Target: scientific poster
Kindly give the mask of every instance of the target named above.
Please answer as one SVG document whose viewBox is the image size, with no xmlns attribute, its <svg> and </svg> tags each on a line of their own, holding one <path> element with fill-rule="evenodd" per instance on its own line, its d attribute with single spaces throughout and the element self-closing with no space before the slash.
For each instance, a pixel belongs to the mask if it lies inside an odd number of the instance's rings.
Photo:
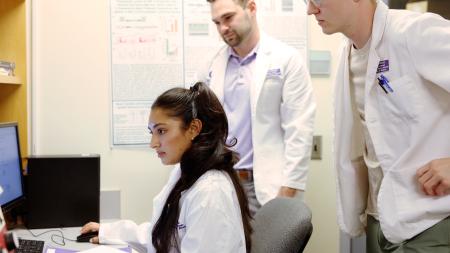
<svg viewBox="0 0 450 253">
<path fill-rule="evenodd" d="M 112 146 L 147 145 L 150 137 L 147 128 L 147 124 L 150 106 L 157 96 L 169 88 L 183 85 L 183 63 L 182 8 L 181 1 L 177 0 L 111 0 L 111 41 L 112 93 Z"/>
<path fill-rule="evenodd" d="M 112 147 L 119 147 L 148 145 L 150 140 L 147 124 L 150 107 L 155 98 L 167 89 L 192 83 L 196 81 L 196 72 L 207 64 L 207 62 L 224 43 L 217 32 L 215 24 L 211 21 L 210 6 L 205 0 L 111 0 L 111 51 L 112 95 Z M 307 54 L 307 19 L 305 6 L 303 0 L 256 0 L 258 8 L 258 22 L 262 31 L 298 49 L 304 57 L 306 64 Z"/>
</svg>

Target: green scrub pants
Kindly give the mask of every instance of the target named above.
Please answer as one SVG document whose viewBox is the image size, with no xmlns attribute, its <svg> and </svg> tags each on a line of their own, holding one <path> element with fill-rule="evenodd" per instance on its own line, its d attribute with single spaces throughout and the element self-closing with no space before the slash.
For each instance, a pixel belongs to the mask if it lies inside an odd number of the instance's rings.
<svg viewBox="0 0 450 253">
<path fill-rule="evenodd" d="M 394 244 L 386 240 L 381 230 L 379 222 L 371 216 L 367 216 L 367 230 L 366 245 L 367 253 L 450 253 L 450 216 L 412 238 L 401 243 Z"/>
</svg>

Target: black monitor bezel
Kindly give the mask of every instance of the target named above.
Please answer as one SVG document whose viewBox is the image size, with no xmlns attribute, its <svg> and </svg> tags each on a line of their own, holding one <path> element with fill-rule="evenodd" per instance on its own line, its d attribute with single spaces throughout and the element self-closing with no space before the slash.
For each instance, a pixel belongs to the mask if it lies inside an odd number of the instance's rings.
<svg viewBox="0 0 450 253">
<path fill-rule="evenodd" d="M 16 134 L 16 138 L 18 153 L 19 164 L 20 176 L 22 195 L 2 205 L 1 206 L 2 211 L 6 213 L 10 211 L 15 207 L 21 204 L 25 199 L 24 179 L 23 172 L 22 158 L 21 153 L 19 137 L 19 130 L 18 123 L 16 122 L 8 122 L 6 123 L 0 123 L 0 128 L 13 127 L 15 128 Z"/>
</svg>

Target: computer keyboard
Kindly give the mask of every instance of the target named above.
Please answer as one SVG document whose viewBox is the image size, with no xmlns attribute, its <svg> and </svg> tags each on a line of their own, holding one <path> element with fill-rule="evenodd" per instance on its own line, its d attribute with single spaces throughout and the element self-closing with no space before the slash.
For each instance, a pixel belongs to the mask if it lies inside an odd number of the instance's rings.
<svg viewBox="0 0 450 253">
<path fill-rule="evenodd" d="M 42 253 L 43 251 L 44 245 L 44 241 L 36 240 L 23 239 L 19 239 L 19 248 L 14 252 L 19 253 Z"/>
</svg>

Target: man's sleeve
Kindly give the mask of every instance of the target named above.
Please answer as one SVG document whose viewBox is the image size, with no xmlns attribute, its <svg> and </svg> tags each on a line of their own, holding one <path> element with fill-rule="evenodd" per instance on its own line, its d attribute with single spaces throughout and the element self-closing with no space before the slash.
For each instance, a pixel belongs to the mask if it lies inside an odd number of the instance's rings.
<svg viewBox="0 0 450 253">
<path fill-rule="evenodd" d="M 450 93 L 450 76 L 449 72 L 450 62 L 450 21 L 443 18 L 435 14 L 427 13 L 417 17 L 416 19 L 412 21 L 406 29 L 405 38 L 407 46 L 415 67 L 419 75 L 425 79 L 441 87 Z"/>
<path fill-rule="evenodd" d="M 310 76 L 299 53 L 295 52 L 290 58 L 286 68 L 286 73 L 283 88 L 282 101 L 280 109 L 282 129 L 284 130 L 285 158 L 286 164 L 283 172 L 284 176 L 284 180 L 281 186 L 285 186 L 297 189 L 305 190 L 306 184 L 309 160 L 310 160 L 316 106 L 313 95 L 313 91 Z"/>
</svg>

